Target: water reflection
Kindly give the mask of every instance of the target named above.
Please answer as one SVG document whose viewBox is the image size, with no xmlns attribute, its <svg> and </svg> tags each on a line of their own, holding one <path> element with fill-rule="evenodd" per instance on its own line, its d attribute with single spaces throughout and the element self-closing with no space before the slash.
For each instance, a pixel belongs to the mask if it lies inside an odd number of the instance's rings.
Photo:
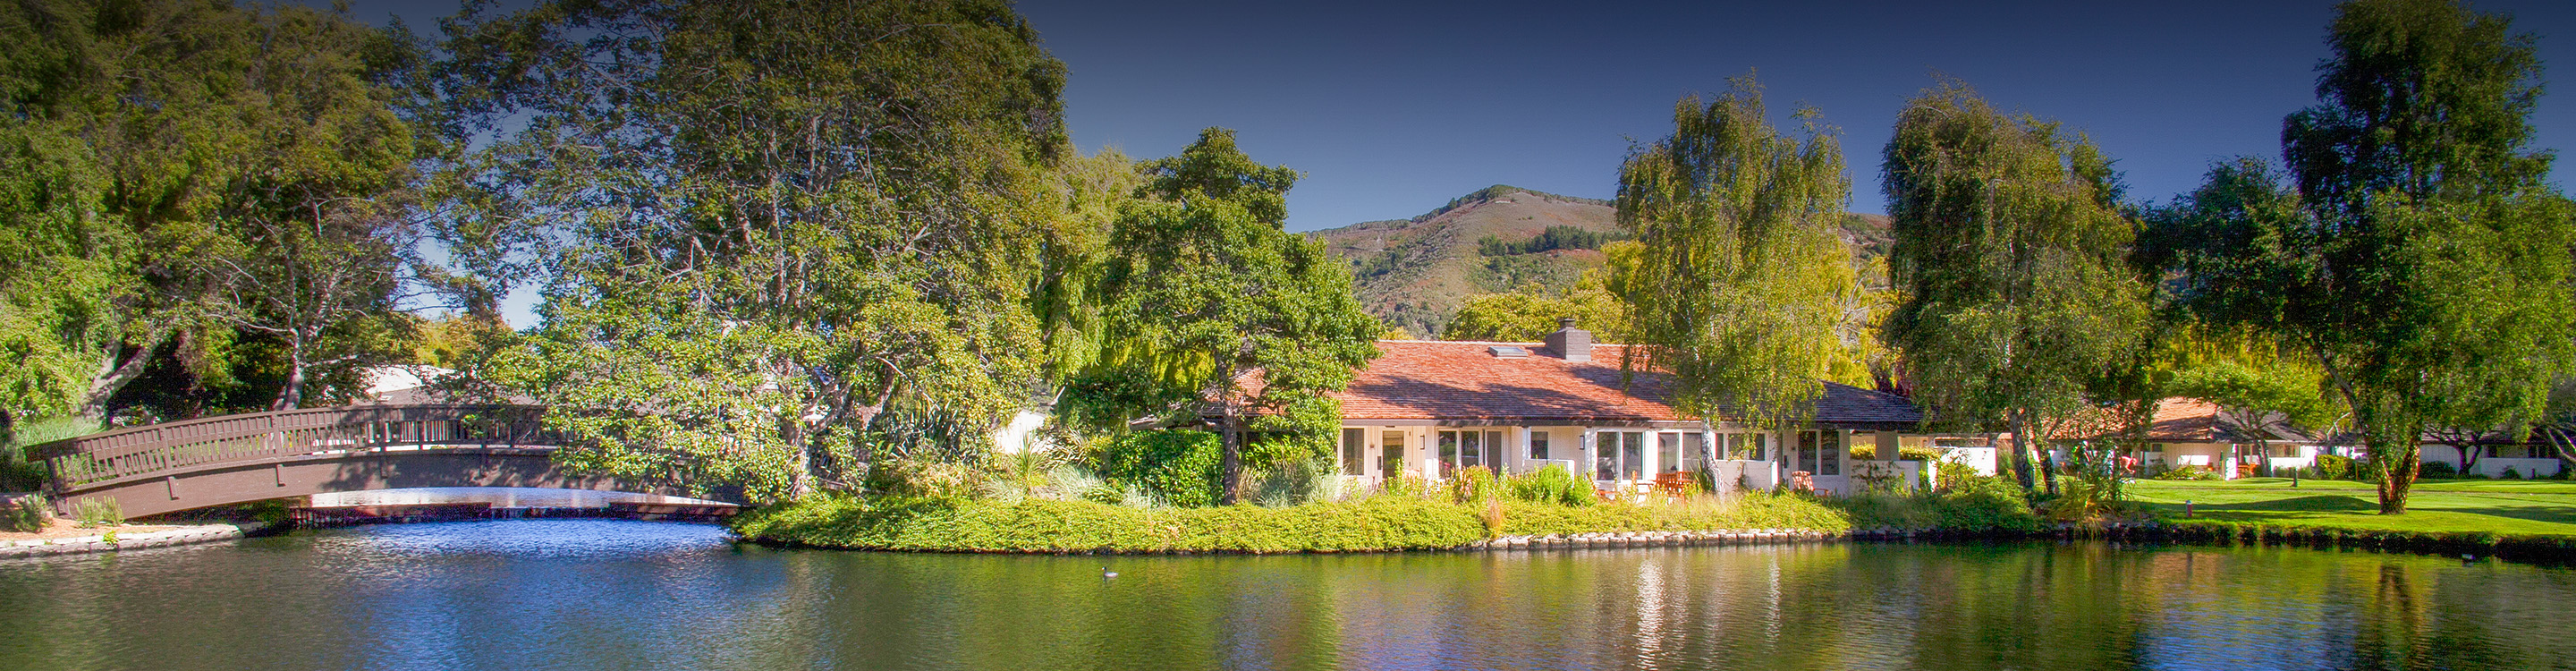
<svg viewBox="0 0 2576 671">
<path fill-rule="evenodd" d="M 591 520 L 534 520 L 364 528 L 105 557 L 0 564 L 0 668 L 667 669 L 1448 669 L 1932 669 L 2549 668 L 2576 656 L 2555 632 L 2576 595 L 2568 570 L 2420 557 L 2285 549 L 2121 549 L 2098 545 L 1920 546 L 1832 545 L 1481 555 L 1111 558 L 868 554 L 736 547 L 710 526 Z"/>
</svg>

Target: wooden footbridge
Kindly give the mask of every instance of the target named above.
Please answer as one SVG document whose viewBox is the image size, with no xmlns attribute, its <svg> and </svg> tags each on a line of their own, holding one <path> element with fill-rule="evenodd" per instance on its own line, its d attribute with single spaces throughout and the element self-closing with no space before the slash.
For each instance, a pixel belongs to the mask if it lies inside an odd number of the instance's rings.
<svg viewBox="0 0 2576 671">
<path fill-rule="evenodd" d="M 569 473 L 551 460 L 559 440 L 540 426 L 543 407 L 511 405 L 363 405 L 240 414 L 130 428 L 28 447 L 28 457 L 44 464 L 51 478 L 49 494 L 60 514 L 72 515 L 81 500 L 114 499 L 127 517 L 139 517 L 221 505 L 325 493 L 415 487 L 533 487 L 685 495 L 675 486 Z"/>
</svg>

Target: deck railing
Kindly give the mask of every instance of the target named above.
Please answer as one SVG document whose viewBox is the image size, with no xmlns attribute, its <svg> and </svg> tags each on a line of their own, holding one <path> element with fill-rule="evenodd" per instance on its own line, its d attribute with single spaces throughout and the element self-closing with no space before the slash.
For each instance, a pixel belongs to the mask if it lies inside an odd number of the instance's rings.
<svg viewBox="0 0 2576 671">
<path fill-rule="evenodd" d="M 26 447 L 29 459 L 45 463 L 59 493 L 97 483 L 201 470 L 233 464 L 269 462 L 303 456 L 336 455 L 393 449 L 435 449 L 451 447 L 552 446 L 558 441 L 540 425 L 544 407 L 517 405 L 368 405 L 288 410 L 232 415 L 130 428 Z"/>
</svg>

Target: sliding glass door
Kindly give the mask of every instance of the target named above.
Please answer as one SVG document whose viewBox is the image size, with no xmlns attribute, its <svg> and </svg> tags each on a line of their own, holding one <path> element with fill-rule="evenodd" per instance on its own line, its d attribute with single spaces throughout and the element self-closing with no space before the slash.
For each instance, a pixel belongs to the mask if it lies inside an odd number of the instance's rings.
<svg viewBox="0 0 2576 671">
<path fill-rule="evenodd" d="M 1482 465 L 1496 473 L 1502 473 L 1503 431 L 1499 430 L 1445 430 L 1437 432 L 1441 478 L 1454 478 L 1459 470 Z"/>
<path fill-rule="evenodd" d="M 1595 458 L 1595 480 L 1614 480 L 1639 478 L 1646 466 L 1645 455 L 1646 433 L 1638 431 L 1600 431 L 1596 433 Z"/>
</svg>

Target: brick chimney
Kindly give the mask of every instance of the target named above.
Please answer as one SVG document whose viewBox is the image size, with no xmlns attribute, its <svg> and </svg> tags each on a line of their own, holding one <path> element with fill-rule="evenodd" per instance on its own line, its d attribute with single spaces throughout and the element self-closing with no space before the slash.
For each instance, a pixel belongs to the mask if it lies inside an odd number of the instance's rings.
<svg viewBox="0 0 2576 671">
<path fill-rule="evenodd" d="M 1588 362 L 1592 360 L 1591 353 L 1593 341 L 1591 331 L 1575 328 L 1574 318 L 1563 318 L 1559 320 L 1560 329 L 1546 336 L 1545 341 L 1547 348 L 1569 362 Z"/>
</svg>

